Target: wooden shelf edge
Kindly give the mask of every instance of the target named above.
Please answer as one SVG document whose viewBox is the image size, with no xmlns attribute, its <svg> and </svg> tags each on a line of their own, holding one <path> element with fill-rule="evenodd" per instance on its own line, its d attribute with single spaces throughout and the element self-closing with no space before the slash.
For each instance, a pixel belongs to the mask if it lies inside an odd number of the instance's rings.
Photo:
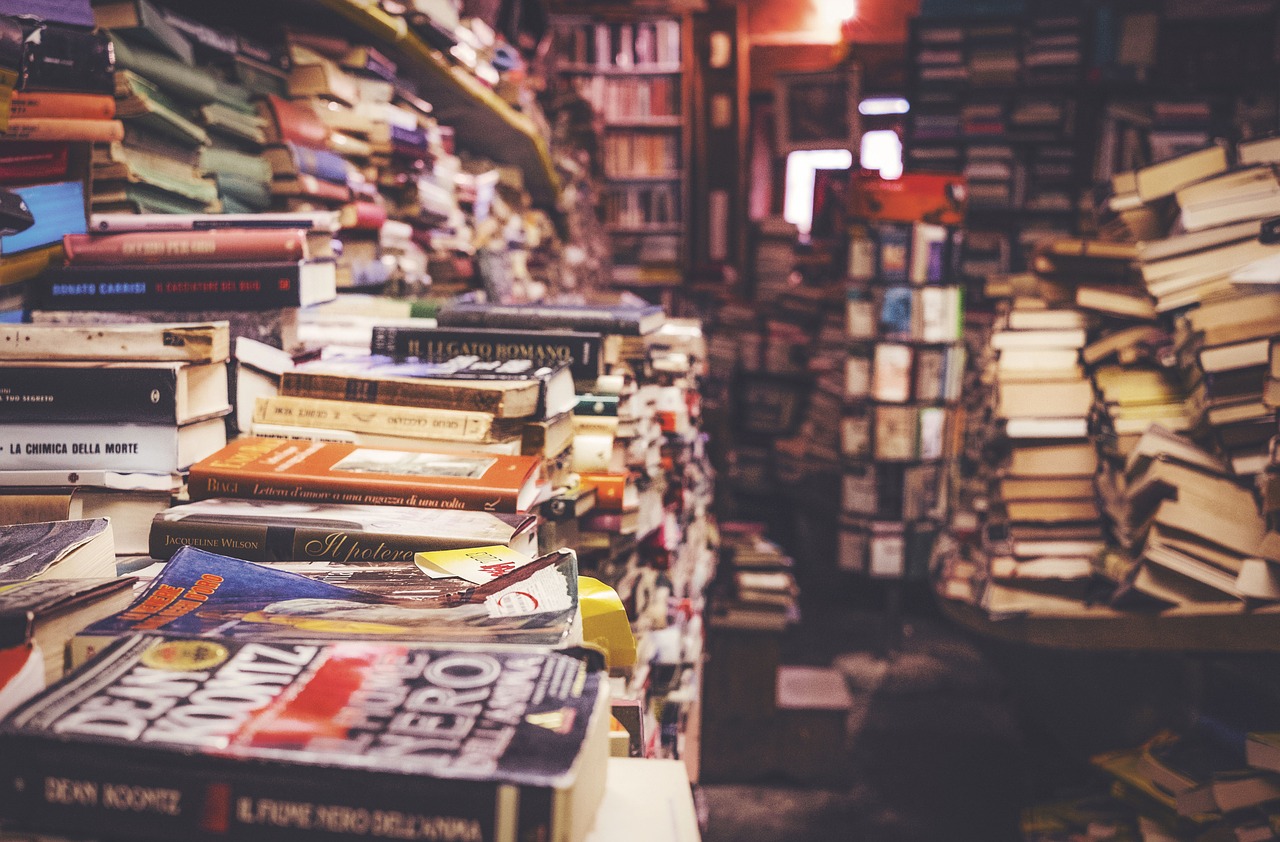
<svg viewBox="0 0 1280 842">
<path fill-rule="evenodd" d="M 536 205 L 552 211 L 559 210 L 560 184 L 546 139 L 539 134 L 530 118 L 516 111 L 495 93 L 465 70 L 448 65 L 410 29 L 403 19 L 387 14 L 376 6 L 363 0 L 313 0 L 318 4 L 338 14 L 372 38 L 394 46 L 413 63 L 418 70 L 452 88 L 461 97 L 477 107 L 486 109 L 497 117 L 528 145 L 532 158 L 519 162 L 526 175 L 527 187 Z M 508 159 L 499 163 L 514 163 Z"/>
<path fill-rule="evenodd" d="M 935 596 L 944 616 L 971 631 L 989 639 L 1031 647 L 1067 651 L 1100 652 L 1199 653 L 1261 653 L 1280 652 L 1280 606 L 1268 606 L 1251 612 L 1175 609 L 1159 613 L 1122 612 L 1102 607 L 1090 609 L 1083 615 L 1028 615 L 994 619 L 976 606 Z"/>
</svg>

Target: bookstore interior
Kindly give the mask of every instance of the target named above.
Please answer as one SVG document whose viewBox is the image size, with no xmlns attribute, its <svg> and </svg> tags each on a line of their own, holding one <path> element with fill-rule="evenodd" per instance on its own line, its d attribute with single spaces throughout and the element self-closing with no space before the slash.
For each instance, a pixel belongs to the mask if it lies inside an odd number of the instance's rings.
<svg viewBox="0 0 1280 842">
<path fill-rule="evenodd" d="M 1280 0 L 0 0 L 0 842 L 352 842 L 383 839 L 435 842 L 1259 842 L 1280 836 Z"/>
</svg>

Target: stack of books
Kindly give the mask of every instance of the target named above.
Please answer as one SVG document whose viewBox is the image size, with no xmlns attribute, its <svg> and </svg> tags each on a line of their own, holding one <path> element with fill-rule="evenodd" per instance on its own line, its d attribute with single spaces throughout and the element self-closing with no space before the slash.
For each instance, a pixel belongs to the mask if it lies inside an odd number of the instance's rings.
<svg viewBox="0 0 1280 842">
<path fill-rule="evenodd" d="M 246 337 L 284 349 L 297 345 L 298 309 L 334 299 L 336 292 L 336 269 L 331 246 L 336 220 L 332 212 L 292 214 L 93 214 L 90 233 L 65 235 L 64 246 L 67 252 L 65 264 L 46 271 L 32 286 L 28 304 L 33 322 L 68 324 L 107 324 L 125 322 L 227 320 L 235 337 Z"/>
<path fill-rule="evenodd" d="M 6 523 L 74 517 L 110 516 L 115 524 L 116 546 L 121 554 L 145 553 L 150 519 L 182 490 L 182 474 L 189 466 L 223 447 L 227 442 L 229 327 L 224 323 L 99 326 L 88 328 L 31 325 L 6 327 L 0 350 L 0 389 L 5 394 L 7 447 L 0 459 L 0 519 Z"/>
<path fill-rule="evenodd" d="M 29 224 L 5 222 L 12 233 L 0 238 L 0 310 L 8 321 L 18 321 L 25 283 L 61 258 L 61 234 L 85 231 L 85 177 L 88 168 L 87 141 L 118 141 L 123 134 L 112 96 L 112 52 L 106 35 L 83 28 L 29 18 L 0 17 L 0 30 L 9 46 L 0 57 L 6 80 L 17 80 L 5 87 L 5 119 L 0 120 L 0 185 L 14 192 L 25 204 L 25 215 L 16 207 L 17 218 L 30 216 Z"/>
</svg>

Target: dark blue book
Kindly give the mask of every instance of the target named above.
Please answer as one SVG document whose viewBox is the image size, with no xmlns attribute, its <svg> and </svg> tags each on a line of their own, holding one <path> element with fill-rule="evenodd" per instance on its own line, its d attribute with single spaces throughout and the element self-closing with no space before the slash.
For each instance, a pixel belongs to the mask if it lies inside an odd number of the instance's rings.
<svg viewBox="0 0 1280 842">
<path fill-rule="evenodd" d="M 350 166 L 342 156 L 328 150 L 303 147 L 291 142 L 286 142 L 279 147 L 274 147 L 266 151 L 265 156 L 270 163 L 277 177 L 283 175 L 307 174 L 331 183 L 347 185 Z"/>
<path fill-rule="evenodd" d="M 912 227 L 908 224 L 890 224 L 880 224 L 877 229 L 877 247 L 878 280 L 883 283 L 906 283 L 909 278 L 909 262 Z"/>
<path fill-rule="evenodd" d="M 160 573 L 126 610 L 88 626 L 70 642 L 72 664 L 83 663 L 117 638 L 137 633 L 163 632 L 182 635 L 267 641 L 306 638 L 458 641 L 500 641 L 551 645 L 564 644 L 577 606 L 577 566 L 575 554 L 567 551 L 546 556 L 489 583 L 461 593 L 431 591 L 432 578 L 422 572 L 424 591 L 419 599 L 342 587 L 305 576 L 187 546 L 172 556 Z"/>
<path fill-rule="evenodd" d="M 82 181 L 78 180 L 14 188 L 13 192 L 17 193 L 25 202 L 35 222 L 25 230 L 11 235 L 0 237 L 0 253 L 6 256 L 30 249 L 60 243 L 64 234 L 81 234 L 87 232 L 87 225 Z"/>
<path fill-rule="evenodd" d="M 914 292 L 911 287 L 893 286 L 885 289 L 882 301 L 879 321 L 881 334 L 887 338 L 913 338 L 913 310 Z"/>
<path fill-rule="evenodd" d="M 573 330 L 628 335 L 644 335 L 656 330 L 665 322 L 665 314 L 661 305 L 521 304 L 502 304 L 471 302 L 452 302 L 443 306 L 437 316 L 437 323 L 444 327 L 474 327 L 529 330 Z"/>
</svg>

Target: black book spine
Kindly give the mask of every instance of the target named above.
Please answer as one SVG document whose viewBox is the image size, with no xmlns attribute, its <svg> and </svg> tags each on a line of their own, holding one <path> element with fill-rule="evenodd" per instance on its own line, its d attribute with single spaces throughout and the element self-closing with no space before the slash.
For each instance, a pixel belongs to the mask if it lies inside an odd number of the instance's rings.
<svg viewBox="0 0 1280 842">
<path fill-rule="evenodd" d="M 541 329 L 546 330 L 571 330 L 597 332 L 609 334 L 640 335 L 640 325 L 638 319 L 618 314 L 606 309 L 568 313 L 559 310 L 530 306 L 509 310 L 458 308 L 444 307 L 437 317 L 437 323 L 444 327 L 478 327 L 509 330 Z"/>
<path fill-rule="evenodd" d="M 468 540 L 369 532 L 332 526 L 303 526 L 180 518 L 169 520 L 160 515 L 153 520 L 149 543 L 149 555 L 156 560 L 167 560 L 183 546 L 191 546 L 248 561 L 263 563 L 293 561 L 330 561 L 344 563 L 390 562 L 412 563 L 416 552 L 448 549 L 472 546 Z"/>
<path fill-rule="evenodd" d="M 0 367 L 0 414 L 8 422 L 59 422 L 78 421 L 146 423 L 177 423 L 177 373 L 171 368 L 116 368 Z"/>
<path fill-rule="evenodd" d="M 299 306 L 301 302 L 300 271 L 298 264 L 247 263 L 171 266 L 70 266 L 49 270 L 33 290 L 33 309 L 114 311 L 147 310 L 197 310 L 230 309 L 259 310 Z"/>
<path fill-rule="evenodd" d="M 45 25 L 41 29 L 39 38 L 28 38 L 21 68 L 18 90 L 32 89 L 114 95 L 114 54 L 108 37 L 103 32 L 91 32 L 54 25 Z"/>
<path fill-rule="evenodd" d="M 97 836 L 105 826 L 123 838 L 168 842 L 177 839 L 205 842 L 230 839 L 259 842 L 354 842 L 371 838 L 498 840 L 499 786 L 491 782 L 438 779 L 429 781 L 382 773 L 311 767 L 300 769 L 277 763 L 239 763 L 205 755 L 165 754 L 133 742 L 92 750 L 42 739 L 5 739 L 8 757 L 0 763 L 8 772 L 21 756 L 21 768 L 6 774 L 0 804 L 6 817 L 25 827 L 78 837 Z M 544 792 L 515 788 L 518 801 L 510 819 L 533 834 L 521 839 L 550 838 L 550 801 Z M 124 729 L 129 706 L 135 718 L 146 717 L 145 703 L 116 704 L 117 719 L 103 727 Z M 181 682 L 184 673 L 174 671 L 174 682 Z"/>
<path fill-rule="evenodd" d="M 574 380 L 594 380 L 604 372 L 601 359 L 602 337 L 597 334 L 575 334 L 533 331 L 511 331 L 498 334 L 478 334 L 466 329 L 427 329 L 393 326 L 380 326 L 373 329 L 371 348 L 373 354 L 401 358 L 415 358 L 432 362 L 443 362 L 461 355 L 475 356 L 485 363 L 527 359 L 540 366 L 569 362 Z"/>
</svg>

